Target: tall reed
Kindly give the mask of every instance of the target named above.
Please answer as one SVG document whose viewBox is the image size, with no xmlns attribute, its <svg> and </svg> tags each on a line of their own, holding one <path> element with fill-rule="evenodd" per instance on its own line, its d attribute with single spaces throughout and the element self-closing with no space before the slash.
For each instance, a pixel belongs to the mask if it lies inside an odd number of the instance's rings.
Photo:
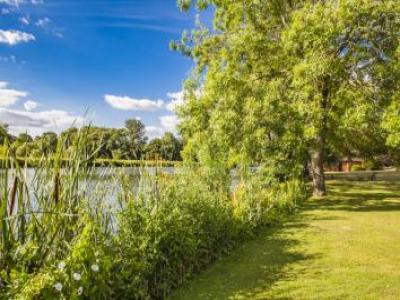
<svg viewBox="0 0 400 300">
<path fill-rule="evenodd" d="M 93 160 L 94 153 L 86 153 L 87 137 L 80 135 L 77 149 L 67 161 L 63 160 L 63 139 L 59 141 L 56 153 L 50 157 L 43 156 L 39 162 L 40 167 L 33 169 L 28 169 L 26 164 L 21 166 L 21 158 L 17 159 L 8 146 L 8 141 L 5 142 L 5 157 L 1 160 L 0 179 L 0 189 L 1 193 L 0 204 L 1 217 L 0 228 L 1 239 L 0 244 L 0 287 L 4 288 L 13 282 L 15 274 L 21 276 L 35 273 L 50 262 L 61 259 L 70 251 L 69 244 L 79 232 L 79 223 L 83 216 L 90 216 L 98 218 L 98 213 L 103 204 L 103 196 L 93 192 L 99 190 L 94 182 L 89 182 L 88 178 L 95 172 Z M 100 214 L 102 223 L 106 224 L 110 217 L 106 214 Z"/>
<path fill-rule="evenodd" d="M 0 172 L 0 299 L 165 299 L 171 290 L 177 287 L 193 274 L 198 272 L 239 243 L 253 235 L 259 227 L 269 224 L 281 218 L 285 214 L 293 211 L 305 195 L 302 183 L 296 180 L 266 185 L 262 176 L 256 175 L 242 178 L 241 184 L 231 188 L 232 179 L 225 170 L 196 166 L 181 166 L 174 175 L 168 174 L 157 168 L 152 172 L 144 165 L 138 169 L 139 174 L 133 175 L 126 170 L 96 168 L 96 150 L 88 152 L 88 137 L 85 132 L 79 135 L 76 149 L 65 159 L 62 139 L 58 144 L 56 153 L 50 157 L 43 156 L 35 170 L 29 169 L 7 147 Z"/>
</svg>

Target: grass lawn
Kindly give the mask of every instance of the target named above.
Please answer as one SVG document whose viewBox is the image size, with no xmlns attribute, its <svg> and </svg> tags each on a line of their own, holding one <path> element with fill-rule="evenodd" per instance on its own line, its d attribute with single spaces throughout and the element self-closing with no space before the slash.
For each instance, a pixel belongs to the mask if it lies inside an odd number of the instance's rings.
<svg viewBox="0 0 400 300">
<path fill-rule="evenodd" d="M 282 226 L 266 230 L 255 240 L 245 244 L 232 254 L 222 259 L 174 293 L 170 299 L 194 300 L 199 299 L 353 299 L 400 299 L 400 183 L 356 182 L 334 181 L 329 183 L 329 196 L 321 200 L 309 200 L 300 213 Z"/>
</svg>

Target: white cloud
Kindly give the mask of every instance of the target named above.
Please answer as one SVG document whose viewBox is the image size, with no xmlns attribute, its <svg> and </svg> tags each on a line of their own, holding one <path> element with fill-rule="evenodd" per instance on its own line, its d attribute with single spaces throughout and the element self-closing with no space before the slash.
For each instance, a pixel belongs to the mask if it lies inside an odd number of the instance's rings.
<svg viewBox="0 0 400 300">
<path fill-rule="evenodd" d="M 19 7 L 20 5 L 30 3 L 34 5 L 42 4 L 43 2 L 43 0 L 0 0 L 0 4 L 4 4 L 12 6 Z"/>
<path fill-rule="evenodd" d="M 4 108 L 0 108 L 0 118 L 2 122 L 8 124 L 11 134 L 18 134 L 22 132 L 28 132 L 29 134 L 36 135 L 40 134 L 46 131 L 52 131 L 59 133 L 67 128 L 71 126 L 76 126 L 78 127 L 83 125 L 85 121 L 83 117 L 76 116 L 68 112 L 59 110 L 53 110 L 38 112 L 30 112 L 17 110 L 13 110 Z"/>
<path fill-rule="evenodd" d="M 7 56 L 0 56 L 0 62 L 11 63 L 16 63 L 17 61 L 16 57 L 14 55 L 11 55 Z"/>
<path fill-rule="evenodd" d="M 155 126 L 146 126 L 145 128 L 146 134 L 149 139 L 159 138 L 160 137 L 165 133 L 165 129 L 161 127 Z"/>
<path fill-rule="evenodd" d="M 49 25 L 51 21 L 50 20 L 50 19 L 46 17 L 41 19 L 40 19 L 36 22 L 35 23 L 36 26 L 44 28 Z"/>
<path fill-rule="evenodd" d="M 59 38 L 63 38 L 63 32 L 62 34 L 63 29 L 56 27 L 55 25 L 50 18 L 46 17 L 43 18 L 39 19 L 34 23 L 37 27 L 39 27 L 43 29 L 43 30 L 49 34 L 50 34 Z"/>
<path fill-rule="evenodd" d="M 27 17 L 23 16 L 19 18 L 19 20 L 22 24 L 27 25 L 31 24 L 30 23 L 29 19 Z"/>
<path fill-rule="evenodd" d="M 177 126 L 179 122 L 178 118 L 174 115 L 165 115 L 167 116 L 163 116 L 159 117 L 160 125 L 161 126 L 146 126 L 146 134 L 150 139 L 159 138 L 163 136 L 166 132 L 170 132 L 176 135 L 177 133 Z"/>
<path fill-rule="evenodd" d="M 175 112 L 178 107 L 184 104 L 185 100 L 185 95 L 183 91 L 178 91 L 180 92 L 171 92 L 167 93 L 167 97 L 168 97 L 170 101 L 166 106 L 167 109 L 173 112 Z M 195 95 L 196 97 L 200 97 L 202 93 L 200 88 L 199 90 L 195 91 Z"/>
<path fill-rule="evenodd" d="M 10 132 L 13 134 L 18 134 L 23 132 L 27 132 L 32 135 L 39 135 L 46 131 L 52 131 L 59 133 L 69 127 L 72 126 L 81 127 L 86 121 L 86 119 L 75 115 L 69 112 L 61 110 L 52 110 L 33 112 L 40 104 L 32 100 L 28 100 L 24 102 L 24 106 L 25 110 L 10 109 L 6 107 L 12 105 L 20 100 L 27 97 L 28 92 L 10 89 L 8 83 L 4 81 L 0 81 L 0 118 L 1 122 L 9 125 Z"/>
<path fill-rule="evenodd" d="M 0 44 L 2 43 L 10 45 L 16 45 L 16 44 L 25 42 L 34 41 L 35 39 L 34 35 L 33 35 L 29 33 L 23 32 L 16 30 L 1 30 L 0 28 Z"/>
<path fill-rule="evenodd" d="M 14 104 L 20 100 L 20 99 L 25 97 L 29 94 L 27 93 L 28 92 L 11 89 L 8 88 L 8 84 L 9 83 L 0 81 L 0 107 L 5 107 L 10 106 Z"/>
<path fill-rule="evenodd" d="M 179 124 L 179 121 L 176 115 L 165 115 L 167 116 L 163 116 L 159 117 L 159 118 L 161 125 L 165 130 L 166 131 L 176 134 L 177 125 Z"/>
<path fill-rule="evenodd" d="M 167 93 L 167 97 L 171 100 L 168 104 L 164 105 L 164 102 L 161 100 L 154 101 L 146 99 L 136 99 L 125 96 L 107 95 L 104 96 L 105 101 L 111 106 L 117 109 L 124 110 L 135 110 L 152 111 L 164 108 L 173 112 L 178 106 L 183 104 L 184 100 L 184 94 L 182 90 L 181 92 Z M 179 120 L 175 114 L 171 114 L 158 117 L 159 123 L 151 126 L 146 126 L 146 135 L 151 139 L 163 136 L 166 132 L 170 132 L 177 135 L 177 125 L 179 124 Z"/>
<path fill-rule="evenodd" d="M 105 95 L 104 98 L 107 103 L 114 108 L 122 110 L 152 111 L 160 109 L 163 107 L 164 103 L 162 100 L 153 101 L 148 99 L 136 99 L 125 96 Z"/>
<path fill-rule="evenodd" d="M 22 0 L 0 0 L 0 4 L 4 4 L 14 6 L 18 6 L 26 1 Z"/>
<path fill-rule="evenodd" d="M 166 106 L 167 109 L 171 111 L 176 111 L 176 108 L 183 104 L 184 102 L 184 95 L 183 91 L 179 91 L 181 92 L 173 92 L 167 93 L 167 97 L 171 100 L 170 101 Z"/>
<path fill-rule="evenodd" d="M 30 100 L 29 100 L 24 103 L 24 107 L 26 111 L 31 111 L 36 109 L 39 105 L 37 102 Z"/>
</svg>

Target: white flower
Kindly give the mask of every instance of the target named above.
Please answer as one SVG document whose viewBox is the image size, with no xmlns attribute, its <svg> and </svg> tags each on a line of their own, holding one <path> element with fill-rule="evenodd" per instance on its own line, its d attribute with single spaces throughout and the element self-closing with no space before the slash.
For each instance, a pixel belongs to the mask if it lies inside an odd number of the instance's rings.
<svg viewBox="0 0 400 300">
<path fill-rule="evenodd" d="M 64 270 L 64 269 L 66 265 L 64 261 L 61 261 L 58 265 L 58 269 L 63 270 Z"/>
<path fill-rule="evenodd" d="M 78 295 L 82 295 L 83 291 L 83 287 L 79 287 L 77 293 Z"/>
<path fill-rule="evenodd" d="M 78 273 L 73 273 L 73 279 L 77 281 L 81 280 L 81 275 Z"/>
<path fill-rule="evenodd" d="M 95 264 L 91 266 L 91 268 L 94 272 L 98 272 L 99 270 L 99 266 L 96 264 Z"/>
<path fill-rule="evenodd" d="M 59 293 L 62 289 L 63 285 L 59 282 L 55 284 L 54 287 Z"/>
</svg>

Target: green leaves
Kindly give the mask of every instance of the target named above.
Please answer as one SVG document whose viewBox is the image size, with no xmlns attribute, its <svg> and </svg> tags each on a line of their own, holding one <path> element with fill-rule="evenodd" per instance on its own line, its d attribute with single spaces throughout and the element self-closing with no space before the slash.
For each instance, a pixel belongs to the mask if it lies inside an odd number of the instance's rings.
<svg viewBox="0 0 400 300">
<path fill-rule="evenodd" d="M 383 127 L 388 133 L 387 143 L 390 146 L 398 149 L 400 146 L 400 106 L 399 99 L 395 98 L 395 99 L 389 108 L 390 109 L 386 112 L 385 117 L 383 123 Z"/>
<path fill-rule="evenodd" d="M 180 112 L 182 134 L 187 142 L 185 151 L 191 158 L 205 163 L 216 160 L 231 166 L 237 164 L 256 164 L 286 156 L 293 160 L 305 160 L 304 153 L 310 151 L 321 136 L 326 149 L 333 149 L 338 153 L 352 153 L 363 156 L 385 152 L 380 146 L 386 135 L 380 126 L 389 104 L 399 92 L 400 81 L 399 60 L 400 5 L 398 1 L 349 0 L 337 1 L 247 1 L 209 1 L 215 11 L 213 26 L 208 32 L 202 28 L 181 40 L 181 48 L 189 49 L 197 66 L 186 87 L 186 91 L 192 94 Z M 196 89 L 201 89 L 201 94 L 195 95 Z M 392 134 L 389 143 L 394 143 Z"/>
<path fill-rule="evenodd" d="M 177 3 L 178 3 L 178 7 L 183 11 L 187 11 L 190 9 L 194 2 L 196 3 L 196 8 L 200 10 L 204 10 L 210 5 L 212 1 L 208 0 L 178 0 Z"/>
<path fill-rule="evenodd" d="M 241 241 L 252 236 L 258 227 L 277 221 L 296 207 L 296 202 L 305 197 L 301 182 L 294 180 L 282 185 L 263 176 L 246 174 L 243 169 L 240 187 L 234 186 L 231 175 L 222 163 L 213 160 L 205 167 L 183 166 L 173 176 L 156 169 L 155 174 L 145 169 L 140 169 L 140 177 L 128 176 L 129 170 L 114 178 L 107 172 L 96 170 L 91 162 L 82 158 L 87 149 L 85 136 L 78 136 L 76 153 L 72 153 L 73 158 L 62 167 L 49 160 L 41 160 L 30 182 L 24 175 L 26 170 L 18 168 L 10 170 L 6 167 L 0 174 L 0 187 L 5 200 L 1 202 L 0 270 L 1 286 L 0 299 L 112 299 L 165 299 L 170 290 L 180 285 L 190 276 L 210 264 Z M 111 204 L 105 191 L 118 190 L 118 197 L 121 201 L 118 210 L 116 202 Z M 19 177 L 13 180 L 15 188 L 9 190 L 8 179 L 16 172 Z M 60 141 L 57 154 L 61 157 L 63 141 Z M 171 140 L 173 136 L 167 135 L 164 140 Z"/>
</svg>

